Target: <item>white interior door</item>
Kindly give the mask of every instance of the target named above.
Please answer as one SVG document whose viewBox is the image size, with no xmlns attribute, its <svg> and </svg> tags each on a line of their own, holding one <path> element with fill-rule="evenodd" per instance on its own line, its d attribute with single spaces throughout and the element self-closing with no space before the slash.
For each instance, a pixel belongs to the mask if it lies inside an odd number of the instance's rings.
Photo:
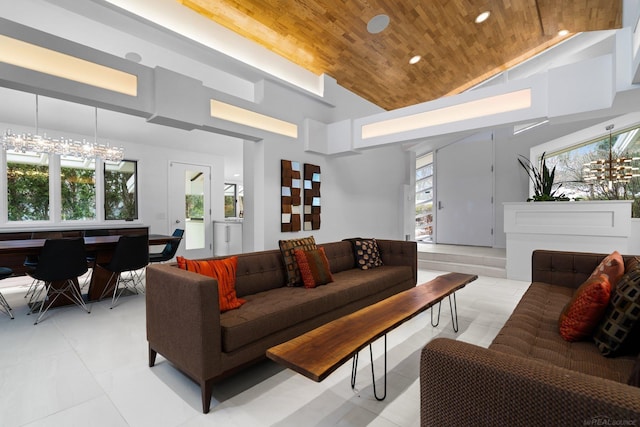
<svg viewBox="0 0 640 427">
<path fill-rule="evenodd" d="M 191 259 L 209 257 L 213 255 L 212 244 L 213 236 L 211 216 L 211 171 L 209 166 L 195 165 L 176 162 L 171 162 L 169 174 L 169 202 L 170 224 L 173 229 L 178 228 L 184 229 L 184 235 L 177 254 Z"/>
<path fill-rule="evenodd" d="M 493 246 L 493 221 L 494 217 L 493 194 L 493 142 L 491 134 L 482 134 L 454 143 L 436 151 L 435 169 L 436 173 L 436 190 L 435 194 L 437 202 L 436 215 L 436 243 L 481 246 Z"/>
</svg>

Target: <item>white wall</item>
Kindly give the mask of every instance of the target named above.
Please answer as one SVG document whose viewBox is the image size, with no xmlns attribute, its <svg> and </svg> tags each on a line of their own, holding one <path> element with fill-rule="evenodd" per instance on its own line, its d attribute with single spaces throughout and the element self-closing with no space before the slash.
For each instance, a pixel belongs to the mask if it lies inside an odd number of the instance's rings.
<svg viewBox="0 0 640 427">
<path fill-rule="evenodd" d="M 402 202 L 403 188 L 406 183 L 407 155 L 400 147 L 388 147 L 343 157 L 330 157 L 303 151 L 300 143 L 275 137 L 271 140 L 258 143 L 264 145 L 264 153 L 260 146 L 250 147 L 253 162 L 261 162 L 255 172 L 245 173 L 245 195 L 253 194 L 251 204 L 248 196 L 245 208 L 245 231 L 253 235 L 253 250 L 278 248 L 278 240 L 304 237 L 313 235 L 317 242 L 329 242 L 357 236 L 382 238 L 403 239 L 403 207 Z M 282 159 L 319 165 L 321 169 L 321 228 L 317 230 L 284 233 L 280 231 L 281 209 L 281 180 L 280 171 Z M 242 242 L 251 243 L 249 237 L 245 237 Z M 254 177 L 253 173 L 259 173 L 259 177 Z"/>
<path fill-rule="evenodd" d="M 173 161 L 210 166 L 212 171 L 211 199 L 212 203 L 212 217 L 216 219 L 224 219 L 224 158 L 213 153 L 199 151 L 185 150 L 184 145 L 171 148 L 160 146 L 151 146 L 127 141 L 109 140 L 112 145 L 119 145 L 124 147 L 126 160 L 138 160 L 138 189 L 139 219 L 135 222 L 148 226 L 151 233 L 168 234 L 173 233 L 174 225 L 168 217 L 168 196 L 169 162 Z M 15 133 L 33 132 L 33 128 L 0 122 L 0 129 L 11 128 Z M 66 132 L 63 136 L 79 140 L 85 139 L 92 140 L 93 136 L 73 134 Z M 24 225 L 0 227 L 0 232 L 18 228 L 24 228 Z M 41 132 L 53 135 L 60 135 L 60 130 L 52 130 L 42 129 Z M 211 140 L 222 138 L 211 133 Z M 73 227 L 77 228 L 77 221 Z"/>
</svg>

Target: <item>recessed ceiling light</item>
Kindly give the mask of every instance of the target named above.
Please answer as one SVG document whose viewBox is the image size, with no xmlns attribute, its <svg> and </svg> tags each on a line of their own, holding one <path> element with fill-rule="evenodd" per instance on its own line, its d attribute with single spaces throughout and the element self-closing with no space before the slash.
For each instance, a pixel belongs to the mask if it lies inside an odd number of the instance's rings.
<svg viewBox="0 0 640 427">
<path fill-rule="evenodd" d="M 414 55 L 409 61 L 410 64 L 415 64 L 421 60 L 421 56 L 419 55 Z"/>
<path fill-rule="evenodd" d="M 489 18 L 490 14 L 490 11 L 484 11 L 477 16 L 475 20 L 475 23 L 481 23 L 485 21 Z"/>
<path fill-rule="evenodd" d="M 558 36 L 564 37 L 565 36 L 569 34 L 569 31 L 565 29 L 558 31 Z"/>
<path fill-rule="evenodd" d="M 386 29 L 389 24 L 390 20 L 389 16 L 384 14 L 380 14 L 373 17 L 367 24 L 367 29 L 369 33 L 373 34 L 377 34 Z"/>
<path fill-rule="evenodd" d="M 142 59 L 141 55 L 135 52 L 129 52 L 125 54 L 125 59 L 129 60 L 136 63 L 140 63 Z"/>
</svg>

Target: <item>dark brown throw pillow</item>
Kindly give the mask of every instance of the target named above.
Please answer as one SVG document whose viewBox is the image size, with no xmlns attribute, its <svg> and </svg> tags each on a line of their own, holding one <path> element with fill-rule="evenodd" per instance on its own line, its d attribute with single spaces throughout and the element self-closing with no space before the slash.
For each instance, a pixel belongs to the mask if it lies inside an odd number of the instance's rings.
<svg viewBox="0 0 640 427">
<path fill-rule="evenodd" d="M 355 252 L 356 263 L 359 268 L 365 270 L 381 266 L 383 265 L 376 239 L 355 239 L 352 241 Z"/>
<path fill-rule="evenodd" d="M 640 262 L 628 262 L 629 269 L 620 280 L 612 293 L 611 300 L 603 319 L 594 334 L 594 340 L 601 353 L 606 356 L 614 356 L 620 354 L 630 342 L 630 338 L 635 336 L 634 331 L 638 326 L 640 315 Z"/>
</svg>

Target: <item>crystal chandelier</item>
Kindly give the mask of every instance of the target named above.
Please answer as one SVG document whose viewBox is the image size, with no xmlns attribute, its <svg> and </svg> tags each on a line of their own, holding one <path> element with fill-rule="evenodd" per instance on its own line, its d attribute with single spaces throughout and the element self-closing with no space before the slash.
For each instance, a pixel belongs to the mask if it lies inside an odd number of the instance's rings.
<svg viewBox="0 0 640 427">
<path fill-rule="evenodd" d="M 640 158 L 624 156 L 614 157 L 612 135 L 613 123 L 605 128 L 609 131 L 608 146 L 609 144 L 608 158 L 594 160 L 588 163 L 584 164 L 583 175 L 584 181 L 589 184 L 606 184 L 611 191 L 614 184 L 627 184 L 632 178 L 640 176 L 639 168 L 633 165 Z"/>
<path fill-rule="evenodd" d="M 95 108 L 95 126 L 94 141 L 77 141 L 70 139 L 60 138 L 56 139 L 48 137 L 46 134 L 39 135 L 38 122 L 38 95 L 36 95 L 36 107 L 35 134 L 28 133 L 16 134 L 9 129 L 3 134 L 0 142 L 4 150 L 10 150 L 22 153 L 31 152 L 53 154 L 84 159 L 95 159 L 100 158 L 106 161 L 119 162 L 123 160 L 124 155 L 124 151 L 122 147 L 111 146 L 108 144 L 99 144 L 97 141 L 97 108 Z"/>
</svg>

